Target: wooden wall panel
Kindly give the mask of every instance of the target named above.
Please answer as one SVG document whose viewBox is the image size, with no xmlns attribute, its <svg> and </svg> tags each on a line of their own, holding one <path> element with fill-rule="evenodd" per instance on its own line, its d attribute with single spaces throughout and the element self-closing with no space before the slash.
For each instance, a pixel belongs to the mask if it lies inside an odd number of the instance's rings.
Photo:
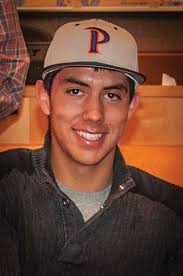
<svg viewBox="0 0 183 276">
<path fill-rule="evenodd" d="M 146 6 L 144 5 L 152 6 L 156 6 L 165 5 L 169 4 L 172 5 L 172 1 L 170 0 L 45 0 L 47 1 L 41 0 L 16 0 L 16 1 L 18 5 L 27 6 L 35 6 L 33 7 L 40 6 L 44 7 L 47 6 L 67 6 L 71 7 L 90 6 L 100 6 L 98 7 L 106 6 L 110 6 L 108 7 L 114 6 L 131 5 L 135 5 Z M 177 0 L 176 2 L 177 6 L 178 4 L 182 4 L 182 0 Z"/>
<path fill-rule="evenodd" d="M 183 86 L 172 87 L 152 86 L 145 86 L 139 86 L 139 92 L 141 95 L 141 104 L 134 117 L 130 120 L 123 139 L 120 141 L 119 146 L 125 157 L 127 163 L 141 168 L 162 178 L 181 186 L 183 186 L 183 172 L 182 168 L 183 148 Z M 47 118 L 41 111 L 34 95 L 34 86 L 26 86 L 22 103 L 20 110 L 16 113 L 7 117 L 0 121 L 0 152 L 10 148 L 23 147 L 36 148 L 42 145 L 47 126 Z"/>
<path fill-rule="evenodd" d="M 183 50 L 178 52 L 159 52 L 143 52 L 139 53 L 139 69 L 146 77 L 146 84 L 150 85 L 154 84 L 158 84 L 161 85 L 162 83 L 162 74 L 165 73 L 174 78 L 175 79 L 177 84 L 179 85 L 183 84 L 183 76 L 182 72 L 183 64 Z"/>
<path fill-rule="evenodd" d="M 140 106 L 135 115 L 129 122 L 127 126 L 126 133 L 123 139 L 123 143 L 134 145 L 183 145 L 183 98 L 168 98 L 142 97 Z"/>
<path fill-rule="evenodd" d="M 27 5 L 27 7 L 31 6 L 29 7 L 33 6 L 36 7 L 43 6 L 41 7 L 50 6 L 56 6 L 57 4 L 57 0 L 45 0 L 47 1 L 43 0 L 23 0 L 23 1 L 22 5 L 26 7 Z"/>
<path fill-rule="evenodd" d="M 127 164 L 133 165 L 161 178 L 178 185 L 183 187 L 183 171 L 182 166 L 183 150 L 183 146 L 142 146 L 122 145 L 121 143 L 120 148 L 125 158 Z"/>
<path fill-rule="evenodd" d="M 140 168 L 167 181 L 175 184 L 179 186 L 183 187 L 183 171 L 182 166 L 183 150 L 183 146 L 140 146 L 124 145 L 120 144 L 119 146 L 127 164 Z M 22 148 L 27 148 L 35 149 L 41 146 L 40 144 L 3 144 L 5 145 L 0 144 L 0 151 L 2 151 L 19 147 Z"/>
<path fill-rule="evenodd" d="M 30 134 L 30 116 L 29 107 L 30 99 L 26 97 L 25 96 L 22 100 L 21 106 L 19 110 L 15 113 L 9 116 L 4 119 L 0 120 L 0 143 L 3 144 L 15 144 L 13 143 L 22 144 L 29 144 L 30 142 L 30 138 L 29 140 Z"/>
<path fill-rule="evenodd" d="M 136 113 L 128 123 L 125 134 L 121 142 L 122 143 L 130 145 L 172 145 L 176 146 L 183 145 L 183 86 L 173 87 L 151 86 L 139 86 L 139 93 L 141 96 L 141 103 Z M 41 111 L 34 95 L 34 86 L 26 86 L 21 108 L 20 109 L 17 114 L 11 115 L 0 121 L 0 144 L 7 144 L 20 143 L 27 144 L 38 144 L 42 143 L 44 134 L 47 127 L 47 118 Z"/>
</svg>

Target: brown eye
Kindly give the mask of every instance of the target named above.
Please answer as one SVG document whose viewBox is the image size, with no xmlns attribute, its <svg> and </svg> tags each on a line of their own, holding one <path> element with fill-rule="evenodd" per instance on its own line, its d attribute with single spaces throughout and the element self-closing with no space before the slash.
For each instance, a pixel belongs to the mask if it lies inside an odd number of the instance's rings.
<svg viewBox="0 0 183 276">
<path fill-rule="evenodd" d="M 105 99 L 106 99 L 110 101 L 116 101 L 121 99 L 119 95 L 115 93 L 109 92 L 104 95 Z"/>
<path fill-rule="evenodd" d="M 73 96 L 79 96 L 83 95 L 83 92 L 79 89 L 74 88 L 72 89 L 67 90 L 67 93 Z"/>
</svg>

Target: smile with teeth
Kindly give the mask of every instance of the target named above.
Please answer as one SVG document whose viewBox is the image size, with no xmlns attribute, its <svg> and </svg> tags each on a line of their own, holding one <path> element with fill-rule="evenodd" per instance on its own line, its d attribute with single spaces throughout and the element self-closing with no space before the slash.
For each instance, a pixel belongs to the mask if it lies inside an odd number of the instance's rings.
<svg viewBox="0 0 183 276">
<path fill-rule="evenodd" d="M 99 140 L 102 136 L 102 134 L 100 133 L 96 133 L 94 134 L 82 131 L 77 131 L 78 134 L 82 137 L 88 140 L 93 141 Z"/>
</svg>

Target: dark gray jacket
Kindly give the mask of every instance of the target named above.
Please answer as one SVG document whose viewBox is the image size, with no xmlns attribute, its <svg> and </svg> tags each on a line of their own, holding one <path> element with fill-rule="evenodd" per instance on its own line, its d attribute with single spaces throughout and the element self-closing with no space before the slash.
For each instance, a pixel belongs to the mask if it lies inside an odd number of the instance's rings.
<svg viewBox="0 0 183 276">
<path fill-rule="evenodd" d="M 80 212 L 72 201 L 64 194 L 60 190 L 55 181 L 49 161 L 49 145 L 46 144 L 43 148 L 38 150 L 18 149 L 0 153 L 0 275 L 5 276 L 91 276 L 99 275 L 104 276 L 108 275 L 125 276 L 142 275 L 183 276 L 183 189 L 159 179 L 136 168 L 126 165 L 117 148 L 114 165 L 114 177 L 110 195 L 98 213 L 85 223 Z"/>
</svg>

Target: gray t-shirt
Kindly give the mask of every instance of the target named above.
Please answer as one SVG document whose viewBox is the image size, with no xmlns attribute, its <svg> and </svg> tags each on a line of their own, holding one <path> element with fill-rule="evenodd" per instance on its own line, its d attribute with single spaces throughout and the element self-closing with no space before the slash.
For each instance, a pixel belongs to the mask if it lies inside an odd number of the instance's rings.
<svg viewBox="0 0 183 276">
<path fill-rule="evenodd" d="M 57 183 L 62 192 L 64 192 L 75 204 L 80 211 L 83 217 L 84 221 L 86 221 L 99 211 L 101 206 L 105 201 L 110 193 L 111 185 L 108 186 L 108 187 L 101 191 L 97 192 L 81 192 L 73 190 L 65 186 L 59 181 L 57 179 Z"/>
</svg>

